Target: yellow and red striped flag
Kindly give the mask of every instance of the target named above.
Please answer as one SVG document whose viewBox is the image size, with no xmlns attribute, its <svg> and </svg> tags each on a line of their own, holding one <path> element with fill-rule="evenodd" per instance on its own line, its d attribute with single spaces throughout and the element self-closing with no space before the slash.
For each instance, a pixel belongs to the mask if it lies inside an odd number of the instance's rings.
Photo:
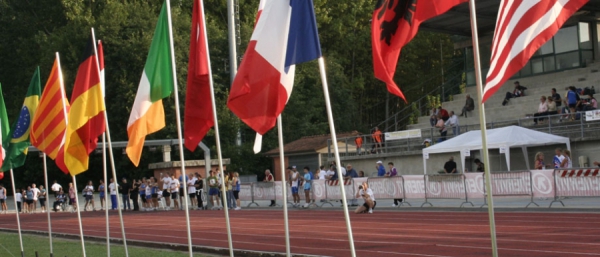
<svg viewBox="0 0 600 257">
<path fill-rule="evenodd" d="M 65 146 L 65 163 L 71 175 L 76 175 L 87 170 L 89 163 L 89 154 L 96 149 L 99 136 L 105 131 L 104 118 L 105 105 L 104 104 L 97 58 L 95 54 L 94 47 L 95 43 L 91 36 L 87 44 L 76 78 L 71 98 L 71 108 L 68 117 L 67 135 Z"/>
</svg>

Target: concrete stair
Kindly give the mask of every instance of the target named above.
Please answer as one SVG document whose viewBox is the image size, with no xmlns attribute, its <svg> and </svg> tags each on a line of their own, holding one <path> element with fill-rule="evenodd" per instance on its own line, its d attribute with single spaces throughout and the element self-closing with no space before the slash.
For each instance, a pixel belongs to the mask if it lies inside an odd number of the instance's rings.
<svg viewBox="0 0 600 257">
<path fill-rule="evenodd" d="M 549 96 L 552 88 L 556 88 L 557 92 L 564 98 L 565 88 L 569 86 L 574 86 L 578 88 L 582 88 L 594 86 L 600 91 L 600 63 L 593 63 L 584 68 L 569 70 L 555 73 L 516 79 L 512 79 L 505 83 L 501 89 L 486 102 L 486 123 L 498 123 L 508 121 L 514 122 L 515 120 L 523 118 L 528 114 L 536 113 L 539 104 L 539 100 L 542 95 Z M 465 93 L 454 95 L 453 100 L 442 103 L 442 107 L 449 112 L 454 110 L 457 115 L 460 114 L 465 102 L 466 94 L 470 94 L 475 99 L 477 98 L 476 87 L 468 87 Z M 506 93 L 514 89 L 513 83 L 518 80 L 522 86 L 529 88 L 525 91 L 526 96 L 512 99 L 505 107 L 501 105 Z M 459 117 L 459 123 L 461 126 L 466 125 L 479 125 L 479 111 L 476 99 L 476 103 L 475 110 L 469 112 L 468 118 Z M 430 130 L 429 116 L 420 116 L 417 124 L 409 125 L 407 129 L 423 129 Z"/>
</svg>

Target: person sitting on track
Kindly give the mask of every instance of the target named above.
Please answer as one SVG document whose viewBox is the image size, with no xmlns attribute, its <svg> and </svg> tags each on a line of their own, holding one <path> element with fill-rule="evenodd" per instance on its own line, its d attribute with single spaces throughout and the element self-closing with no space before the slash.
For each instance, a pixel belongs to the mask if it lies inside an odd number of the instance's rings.
<svg viewBox="0 0 600 257">
<path fill-rule="evenodd" d="M 84 197 L 85 195 L 86 202 L 84 206 L 84 211 L 87 211 L 87 207 L 89 206 L 91 207 L 93 211 L 95 211 L 94 204 L 93 193 L 94 191 L 93 182 L 90 180 L 86 186 L 83 191 Z"/>
<path fill-rule="evenodd" d="M 55 203 L 54 201 L 53 208 L 56 213 L 58 211 L 58 207 L 60 206 L 62 207 L 65 201 L 65 195 L 62 188 L 61 187 L 58 193 L 57 192 Z"/>
<path fill-rule="evenodd" d="M 373 210 L 376 206 L 376 202 L 375 200 L 373 191 L 369 188 L 367 182 L 363 182 L 363 183 L 360 187 L 359 185 L 359 190 L 356 195 L 355 197 L 357 198 L 361 198 L 362 197 L 365 201 L 363 205 L 359 206 L 355 211 L 356 214 L 367 213 L 372 214 Z"/>
</svg>

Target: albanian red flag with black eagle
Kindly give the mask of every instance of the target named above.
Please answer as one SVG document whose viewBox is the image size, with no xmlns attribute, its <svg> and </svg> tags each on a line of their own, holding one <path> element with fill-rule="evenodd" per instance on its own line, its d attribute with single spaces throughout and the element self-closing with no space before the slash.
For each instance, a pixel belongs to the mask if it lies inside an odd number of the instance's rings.
<svg viewBox="0 0 600 257">
<path fill-rule="evenodd" d="M 429 19 L 442 14 L 446 12 L 455 6 L 468 1 L 469 0 L 379 0 L 372 17 L 372 44 L 373 60 L 375 77 L 385 83 L 389 92 L 407 101 L 405 97 L 393 79 L 401 49 L 413 39 L 416 34 L 421 23 Z"/>
</svg>

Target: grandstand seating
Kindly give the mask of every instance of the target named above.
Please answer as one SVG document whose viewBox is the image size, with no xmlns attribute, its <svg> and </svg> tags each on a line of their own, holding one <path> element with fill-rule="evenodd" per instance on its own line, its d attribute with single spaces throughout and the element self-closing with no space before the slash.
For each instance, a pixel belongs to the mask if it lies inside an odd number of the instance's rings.
<svg viewBox="0 0 600 257">
<path fill-rule="evenodd" d="M 573 69 L 555 73 L 538 75 L 524 78 L 512 79 L 506 82 L 500 90 L 486 102 L 486 122 L 488 123 L 516 120 L 530 114 L 537 112 L 540 96 L 546 96 L 550 95 L 551 89 L 556 88 L 558 93 L 564 98 L 565 88 L 569 86 L 574 86 L 578 88 L 582 88 L 594 86 L 600 90 L 600 63 L 593 63 L 584 68 Z M 477 99 L 476 87 L 467 87 L 466 92 L 453 96 L 453 100 L 442 103 L 443 108 L 449 111 L 454 111 L 459 115 L 464 105 L 466 94 L 470 94 L 474 99 Z M 518 80 L 524 86 L 528 88 L 524 97 L 514 98 L 505 106 L 501 104 L 506 92 L 514 90 L 513 82 Z M 479 109 L 477 103 L 475 109 L 469 113 L 467 118 L 459 117 L 459 122 L 461 126 L 466 125 L 479 125 Z M 407 129 L 430 129 L 429 116 L 423 116 L 418 119 L 418 124 L 409 125 Z"/>
</svg>

